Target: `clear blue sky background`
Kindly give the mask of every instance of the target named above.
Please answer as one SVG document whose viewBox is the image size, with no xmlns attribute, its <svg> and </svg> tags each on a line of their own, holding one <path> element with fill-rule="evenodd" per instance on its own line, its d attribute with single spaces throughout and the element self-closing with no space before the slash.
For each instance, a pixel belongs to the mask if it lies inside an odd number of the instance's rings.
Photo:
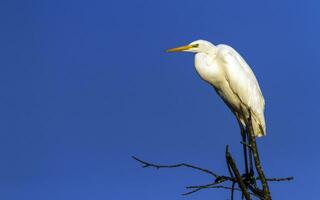
<svg viewBox="0 0 320 200">
<path fill-rule="evenodd" d="M 320 26 L 319 1 L 277 0 L 269 1 L 239 0 L 221 1 L 213 0 L 201 1 L 185 0 L 181 1 L 163 0 L 159 1 L 143 0 L 130 1 L 112 0 L 91 0 L 23 1 L 1 0 L 0 5 L 0 56 L 0 198 L 4 200 L 19 200 L 24 199 L 45 200 L 123 200 L 127 199 L 180 200 L 228 199 L 230 194 L 226 191 L 208 190 L 186 197 L 179 196 L 185 191 L 183 186 L 193 184 L 204 184 L 212 181 L 208 176 L 189 170 L 161 170 L 143 169 L 131 159 L 131 155 L 136 155 L 144 159 L 161 163 L 189 162 L 223 174 L 227 174 L 224 158 L 225 145 L 230 144 L 232 153 L 241 165 L 240 137 L 235 119 L 210 86 L 203 82 L 195 73 L 192 54 L 168 54 L 163 51 L 167 48 L 182 45 L 200 38 L 210 40 L 215 44 L 226 43 L 238 50 L 251 66 L 259 81 L 266 100 L 266 115 L 268 136 L 259 140 L 261 158 L 268 177 L 295 176 L 294 182 L 270 184 L 274 199 L 318 199 L 320 194 L 319 120 L 320 110 L 319 80 Z"/>
</svg>

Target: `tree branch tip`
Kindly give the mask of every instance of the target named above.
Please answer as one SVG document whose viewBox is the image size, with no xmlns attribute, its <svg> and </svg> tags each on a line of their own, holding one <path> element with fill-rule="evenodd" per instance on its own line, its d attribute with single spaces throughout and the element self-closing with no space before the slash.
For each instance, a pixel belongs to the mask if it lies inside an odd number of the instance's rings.
<svg viewBox="0 0 320 200">
<path fill-rule="evenodd" d="M 185 196 L 186 196 L 199 191 L 204 188 L 198 188 L 196 189 L 195 189 L 189 192 L 183 193 L 180 195 Z"/>
<path fill-rule="evenodd" d="M 266 178 L 267 181 L 272 182 L 279 182 L 286 181 L 290 181 L 294 180 L 294 177 L 290 176 L 291 177 L 279 178 Z M 257 179 L 259 179 L 258 177 Z"/>
</svg>

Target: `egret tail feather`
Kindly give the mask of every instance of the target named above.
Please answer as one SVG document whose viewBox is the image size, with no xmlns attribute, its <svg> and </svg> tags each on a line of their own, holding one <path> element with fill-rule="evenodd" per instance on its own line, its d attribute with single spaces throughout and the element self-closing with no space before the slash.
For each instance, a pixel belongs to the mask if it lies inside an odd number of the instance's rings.
<svg viewBox="0 0 320 200">
<path fill-rule="evenodd" d="M 261 137 L 266 135 L 266 133 L 265 129 L 261 123 L 253 117 L 252 124 L 253 130 L 256 137 Z"/>
</svg>

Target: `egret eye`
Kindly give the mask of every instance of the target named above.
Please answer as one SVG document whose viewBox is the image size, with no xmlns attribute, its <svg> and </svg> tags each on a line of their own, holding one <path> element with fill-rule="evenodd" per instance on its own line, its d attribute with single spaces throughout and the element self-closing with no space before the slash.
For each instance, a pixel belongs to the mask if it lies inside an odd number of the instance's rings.
<svg viewBox="0 0 320 200">
<path fill-rule="evenodd" d="M 199 46 L 199 44 L 194 44 L 191 46 L 195 48 Z"/>
</svg>

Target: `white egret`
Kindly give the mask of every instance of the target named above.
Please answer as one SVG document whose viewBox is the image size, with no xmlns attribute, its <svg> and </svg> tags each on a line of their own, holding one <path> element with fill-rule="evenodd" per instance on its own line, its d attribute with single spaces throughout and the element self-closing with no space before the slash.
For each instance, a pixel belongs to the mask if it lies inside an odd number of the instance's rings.
<svg viewBox="0 0 320 200">
<path fill-rule="evenodd" d="M 232 47 L 222 44 L 216 46 L 209 42 L 204 40 L 198 40 L 189 44 L 189 45 L 168 49 L 167 52 L 179 52 L 179 51 L 196 53 L 195 58 L 195 67 L 197 72 L 203 80 L 212 85 L 218 94 L 232 111 L 236 117 L 241 127 L 245 129 L 247 120 L 251 115 L 251 121 L 255 136 L 259 137 L 266 135 L 266 128 L 264 114 L 265 101 L 255 76 L 248 64 L 245 61 Z"/>
</svg>

